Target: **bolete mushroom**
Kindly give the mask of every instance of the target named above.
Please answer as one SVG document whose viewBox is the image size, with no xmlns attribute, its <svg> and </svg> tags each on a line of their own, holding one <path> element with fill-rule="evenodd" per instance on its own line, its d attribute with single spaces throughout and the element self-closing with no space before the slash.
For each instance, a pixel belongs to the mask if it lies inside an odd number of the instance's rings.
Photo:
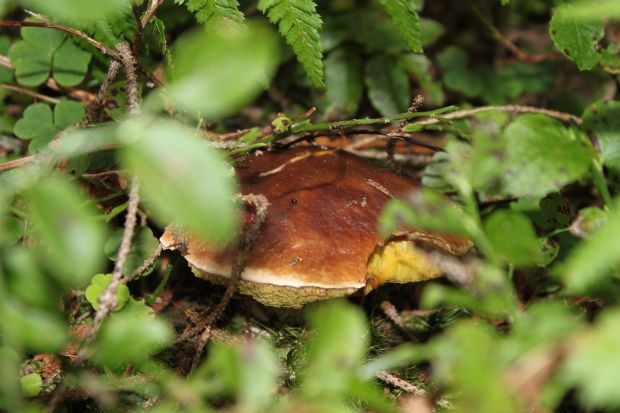
<svg viewBox="0 0 620 413">
<path fill-rule="evenodd" d="M 254 245 L 248 256 L 239 284 L 239 292 L 249 295 L 266 305 L 278 307 L 300 307 L 309 302 L 352 294 L 359 290 L 367 292 L 384 283 L 401 283 L 421 281 L 442 275 L 420 253 L 416 245 L 426 243 L 452 254 L 463 254 L 472 246 L 469 241 L 461 238 L 424 231 L 414 231 L 410 237 L 395 236 L 385 241 L 378 236 L 377 223 L 380 211 L 391 196 L 401 196 L 420 187 L 413 180 L 375 165 L 359 157 L 340 151 L 324 151 L 308 146 L 301 146 L 278 152 L 265 152 L 259 155 L 251 155 L 235 166 L 243 194 L 263 194 L 270 203 L 266 218 Z M 165 231 L 160 240 L 164 248 L 180 250 L 197 276 L 219 284 L 225 284 L 238 249 L 236 245 L 221 247 L 181 232 L 171 225 Z"/>
</svg>

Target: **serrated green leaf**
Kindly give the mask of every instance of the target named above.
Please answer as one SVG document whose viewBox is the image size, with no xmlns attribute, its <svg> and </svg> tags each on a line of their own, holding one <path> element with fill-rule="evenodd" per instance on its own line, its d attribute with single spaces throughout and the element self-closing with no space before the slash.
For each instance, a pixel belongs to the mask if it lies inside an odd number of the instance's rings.
<svg viewBox="0 0 620 413">
<path fill-rule="evenodd" d="M 105 228 L 101 222 L 95 219 L 97 214 L 93 207 L 88 205 L 86 200 L 71 182 L 56 176 L 51 176 L 40 182 L 28 191 L 27 198 L 30 207 L 29 218 L 41 243 L 41 247 L 47 252 L 45 256 L 49 261 L 51 271 L 63 285 L 75 287 L 83 286 L 88 280 L 90 275 L 98 271 L 103 257 L 102 250 L 105 237 Z"/>
<path fill-rule="evenodd" d="M 326 92 L 325 96 L 328 103 L 325 112 L 325 116 L 328 120 L 341 119 L 345 117 L 352 116 L 357 112 L 363 90 L 362 69 L 362 61 L 359 55 L 349 48 L 340 48 L 331 53 L 325 61 L 325 72 Z"/>
<path fill-rule="evenodd" d="M 594 67 L 599 61 L 600 55 L 597 49 L 598 42 L 604 37 L 604 26 L 602 22 L 583 22 L 577 21 L 570 17 L 570 12 L 566 13 L 574 6 L 571 4 L 563 4 L 555 9 L 549 25 L 550 34 L 557 48 L 567 57 L 575 62 L 580 70 L 588 70 Z"/>
<path fill-rule="evenodd" d="M 207 146 L 205 142 L 182 126 L 171 122 L 144 123 L 137 121 L 125 125 L 120 131 L 120 136 L 133 137 L 135 141 L 122 150 L 121 157 L 124 164 L 138 177 L 144 195 L 153 212 L 153 218 L 163 227 L 174 221 L 189 231 L 209 239 L 228 240 L 238 224 L 238 211 L 233 202 L 235 188 L 229 165 L 225 162 L 221 153 Z"/>
<path fill-rule="evenodd" d="M 559 121 L 539 114 L 528 114 L 518 116 L 505 130 L 503 137 L 508 144 L 506 149 L 505 170 L 506 191 L 510 194 L 518 197 L 523 196 L 543 196 L 548 193 L 560 190 L 563 186 L 579 179 L 587 173 L 595 156 L 595 152 L 589 143 L 585 142 L 576 130 L 564 127 Z"/>
<path fill-rule="evenodd" d="M 297 58 L 304 68 L 310 80 L 315 88 L 321 89 L 325 88 L 323 72 L 322 49 L 319 35 L 322 25 L 322 20 L 316 9 L 316 5 L 313 0 L 259 0 L 258 8 L 269 17 L 270 22 L 277 24 L 282 35 L 293 49 Z"/>
<path fill-rule="evenodd" d="M 533 225 L 525 215 L 514 211 L 506 210 L 500 210 L 495 212 L 485 220 L 484 227 L 487 237 L 497 254 L 508 262 L 516 266 L 523 266 L 536 263 L 540 261 L 542 256 L 539 246 L 539 242 L 536 236 Z"/>
<path fill-rule="evenodd" d="M 238 10 L 239 4 L 237 0 L 187 0 L 186 5 L 189 10 L 194 13 L 198 22 L 208 27 L 215 23 L 222 20 L 227 20 L 234 23 L 243 23 L 244 19 L 243 13 Z"/>
<path fill-rule="evenodd" d="M 175 45 L 175 69 L 174 80 L 169 86 L 167 94 L 183 110 L 198 111 L 210 120 L 215 120 L 231 114 L 240 109 L 260 92 L 271 77 L 277 61 L 277 38 L 269 28 L 262 25 L 248 24 L 247 27 L 233 27 L 223 26 L 213 32 L 207 33 L 203 31 L 191 33 L 180 38 Z"/>
<path fill-rule="evenodd" d="M 409 84 L 409 80 L 405 72 L 399 63 L 393 57 L 382 55 L 371 58 L 366 64 L 365 71 L 365 82 L 368 89 L 368 96 L 373 106 L 384 116 L 392 115 L 406 111 L 410 104 Z"/>
<path fill-rule="evenodd" d="M 83 80 L 88 68 L 89 63 L 92 57 L 90 53 L 84 51 L 75 45 L 75 43 L 68 37 L 62 45 L 55 52 L 53 61 L 52 70 L 54 79 L 62 86 L 68 87 L 77 85 Z"/>
<path fill-rule="evenodd" d="M 603 164 L 609 168 L 620 172 L 620 101 L 600 101 L 595 103 L 584 112 L 583 117 L 583 128 L 589 133 L 594 135 L 597 139 L 600 149 L 600 154 Z"/>
<path fill-rule="evenodd" d="M 14 125 L 14 132 L 20 139 L 31 140 L 28 151 L 32 153 L 46 146 L 53 138 L 56 130 L 53 124 L 53 115 L 52 111 L 48 105 L 43 103 L 36 103 L 27 107 L 22 116 Z"/>
<path fill-rule="evenodd" d="M 408 0 L 379 0 L 379 4 L 381 4 L 392 18 L 394 24 L 398 29 L 405 40 L 410 50 L 417 53 L 422 53 L 422 39 L 420 25 L 420 20 L 413 2 Z"/>
</svg>

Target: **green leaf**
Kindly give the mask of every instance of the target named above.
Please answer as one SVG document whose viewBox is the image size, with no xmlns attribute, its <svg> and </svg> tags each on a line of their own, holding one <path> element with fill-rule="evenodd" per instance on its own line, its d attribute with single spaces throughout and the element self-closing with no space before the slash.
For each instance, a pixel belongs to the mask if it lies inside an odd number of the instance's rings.
<svg viewBox="0 0 620 413">
<path fill-rule="evenodd" d="M 27 107 L 23 114 L 22 118 L 17 121 L 14 126 L 14 132 L 20 139 L 31 140 L 29 147 L 29 152 L 34 152 L 45 147 L 54 137 L 56 130 L 53 124 L 53 116 L 52 111 L 48 105 L 43 103 L 36 103 Z"/>
<path fill-rule="evenodd" d="M 592 329 L 585 334 L 578 335 L 570 342 L 571 356 L 567 358 L 558 375 L 559 380 L 564 383 L 567 389 L 576 387 L 578 396 L 584 406 L 595 409 L 613 410 L 620 407 L 620 392 L 618 392 L 617 373 L 617 367 L 620 362 L 620 331 L 617 327 L 620 320 L 620 310 L 612 309 L 603 312 Z"/>
<path fill-rule="evenodd" d="M 453 401 L 455 411 L 498 412 L 518 412 L 522 411 L 511 392 L 506 391 L 507 386 L 504 382 L 504 365 L 501 355 L 501 342 L 492 329 L 482 323 L 464 322 L 452 327 L 449 331 L 430 344 L 433 351 L 433 376 L 452 391 L 458 390 L 458 394 Z"/>
<path fill-rule="evenodd" d="M 365 71 L 365 82 L 368 89 L 368 96 L 373 106 L 384 116 L 392 115 L 406 111 L 410 104 L 409 84 L 409 80 L 405 72 L 399 63 L 395 59 L 385 55 L 378 55 L 369 60 L 366 64 Z"/>
<path fill-rule="evenodd" d="M 223 20 L 227 20 L 233 23 L 243 23 L 244 19 L 243 13 L 238 10 L 239 4 L 237 0 L 187 0 L 186 5 L 189 11 L 194 13 L 198 22 L 208 27 Z"/>
<path fill-rule="evenodd" d="M 538 114 L 519 115 L 505 130 L 504 138 L 508 144 L 506 149 L 505 170 L 506 191 L 510 194 L 518 197 L 523 196 L 541 197 L 551 192 L 556 192 L 564 186 L 581 178 L 587 173 L 595 154 L 590 144 L 585 141 L 575 129 L 566 128 L 557 120 Z"/>
<path fill-rule="evenodd" d="M 15 69 L 15 75 L 19 83 L 25 86 L 37 86 L 46 81 L 50 73 L 52 60 L 54 51 L 60 46 L 65 36 L 59 31 L 44 28 L 24 27 L 20 30 L 23 40 L 16 41 L 7 53 Z"/>
<path fill-rule="evenodd" d="M 614 208 L 610 211 L 607 222 L 600 228 L 586 241 L 579 244 L 556 271 L 561 277 L 566 285 L 567 292 L 571 294 L 585 292 L 596 287 L 603 288 L 611 269 L 620 262 L 620 239 L 617 235 L 620 231 L 620 204 L 615 202 Z"/>
<path fill-rule="evenodd" d="M 552 193 L 541 199 L 539 204 L 541 213 L 548 228 L 555 229 L 565 228 L 569 226 L 572 220 L 571 209 L 567 200 L 558 193 Z"/>
<path fill-rule="evenodd" d="M 207 146 L 205 142 L 180 125 L 169 122 L 146 123 L 137 121 L 125 125 L 120 132 L 120 136 L 130 136 L 138 139 L 121 151 L 121 160 L 138 178 L 146 200 L 152 208 L 154 219 L 163 226 L 175 221 L 188 230 L 209 239 L 217 239 L 226 240 L 231 236 L 238 223 L 238 211 L 232 202 L 236 189 L 232 179 L 231 170 L 219 152 Z"/>
<path fill-rule="evenodd" d="M 570 7 L 563 6 L 563 12 L 567 18 L 573 19 L 577 21 L 591 21 L 599 19 L 616 19 L 620 18 L 620 4 L 615 0 L 599 0 L 595 2 L 588 0 L 575 1 Z"/>
<path fill-rule="evenodd" d="M 97 274 L 92 278 L 91 283 L 85 290 L 85 296 L 87 300 L 92 306 L 95 311 L 99 311 L 99 299 L 112 280 L 112 274 Z M 117 304 L 112 311 L 117 311 L 123 308 L 129 299 L 130 295 L 129 289 L 126 285 L 121 283 L 117 287 L 116 293 L 117 299 Z"/>
<path fill-rule="evenodd" d="M 607 222 L 608 216 L 607 212 L 597 207 L 587 207 L 580 210 L 576 218 L 570 227 L 570 231 L 573 236 L 580 238 L 588 238 L 601 228 Z"/>
<path fill-rule="evenodd" d="M 234 346 L 215 343 L 210 346 L 208 360 L 200 366 L 190 379 L 193 387 L 197 389 L 217 389 L 216 393 L 212 390 L 208 394 L 216 398 L 224 396 L 237 396 L 239 411 L 251 413 L 269 411 L 276 393 L 278 384 L 278 360 L 273 348 L 267 340 L 255 340 L 242 342 Z"/>
<path fill-rule="evenodd" d="M 516 266 L 524 266 L 536 263 L 540 261 L 542 257 L 538 240 L 533 226 L 526 216 L 518 212 L 507 210 L 500 210 L 495 212 L 485 220 L 484 227 L 487 237 L 489 241 L 498 255 L 508 262 Z"/>
<path fill-rule="evenodd" d="M 39 374 L 35 373 L 30 373 L 20 378 L 20 382 L 22 393 L 25 397 L 34 397 L 39 395 L 42 389 L 43 385 L 43 379 Z"/>
<path fill-rule="evenodd" d="M 60 351 L 68 341 L 68 335 L 66 325 L 60 316 L 49 310 L 42 310 L 24 305 L 16 300 L 12 299 L 1 303 L 0 308 L 3 320 L 2 324 L 3 330 L 3 337 L 7 337 L 9 342 L 16 342 L 27 349 L 30 350 L 43 353 Z"/>
<path fill-rule="evenodd" d="M 362 61 L 360 57 L 356 52 L 349 48 L 340 48 L 331 53 L 325 61 L 325 71 L 326 93 L 325 97 L 328 103 L 325 112 L 325 117 L 329 120 L 340 119 L 355 115 L 358 109 L 363 90 L 362 71 Z"/>
<path fill-rule="evenodd" d="M 137 230 L 134 237 L 128 257 L 123 270 L 123 274 L 128 275 L 142 265 L 145 260 L 151 256 L 159 244 L 158 240 L 153 234 L 150 228 L 146 227 L 142 227 Z M 104 250 L 109 259 L 116 262 L 124 230 L 120 228 L 111 233 L 104 246 Z"/>
<path fill-rule="evenodd" d="M 85 113 L 85 109 L 83 105 L 77 102 L 63 99 L 54 107 L 54 123 L 57 130 L 63 130 L 73 126 L 84 118 Z"/>
<path fill-rule="evenodd" d="M 385 9 L 391 17 L 394 25 L 398 28 L 402 36 L 405 40 L 410 50 L 417 53 L 422 53 L 422 42 L 419 16 L 412 1 L 406 0 L 379 0 L 379 2 Z"/>
<path fill-rule="evenodd" d="M 432 69 L 432 62 L 426 56 L 418 54 L 406 54 L 401 56 L 401 61 L 406 71 L 412 73 L 415 77 L 423 91 L 425 95 L 425 102 L 438 106 L 444 104 L 445 96 L 441 84 L 433 80 L 431 73 Z"/>
<path fill-rule="evenodd" d="M 361 310 L 343 301 L 334 301 L 315 306 L 308 314 L 308 320 L 313 336 L 308 348 L 307 366 L 303 374 L 303 383 L 304 393 L 309 396 L 320 396 L 326 398 L 343 395 L 347 390 L 352 378 L 361 364 L 366 354 L 369 341 L 368 328 L 365 317 Z"/>
<path fill-rule="evenodd" d="M 27 107 L 23 114 L 22 118 L 17 121 L 14 126 L 14 133 L 22 139 L 30 140 L 29 149 L 31 153 L 35 152 L 46 147 L 49 142 L 53 139 L 56 132 L 63 130 L 73 125 L 78 122 L 83 118 L 85 111 L 84 107 L 79 103 L 63 99 L 55 106 L 53 116 L 49 105 L 42 103 L 36 103 Z"/>
<path fill-rule="evenodd" d="M 277 39 L 268 27 L 248 23 L 248 27 L 234 27 L 222 26 L 218 30 L 207 34 L 203 31 L 191 33 L 180 38 L 175 45 L 175 73 L 174 80 L 168 88 L 167 94 L 180 108 L 191 111 L 199 111 L 210 120 L 215 120 L 231 114 L 240 109 L 259 93 L 274 71 L 277 60 Z"/>
<path fill-rule="evenodd" d="M 105 228 L 101 222 L 95 219 L 97 214 L 93 207 L 89 205 L 78 189 L 70 182 L 57 176 L 53 176 L 45 179 L 28 191 L 27 197 L 30 207 L 29 218 L 33 225 L 34 229 L 47 253 L 53 274 L 66 286 L 77 287 L 83 286 L 88 280 L 90 276 L 98 270 L 103 258 L 102 250 L 105 237 Z"/>
<path fill-rule="evenodd" d="M 476 97 L 483 91 L 483 81 L 475 71 L 470 71 L 467 66 L 469 59 L 468 55 L 462 49 L 455 47 L 448 47 L 441 52 L 437 57 L 438 66 L 443 69 L 444 73 L 443 81 L 448 89 L 460 92 L 467 97 Z"/>
<path fill-rule="evenodd" d="M 467 236 L 471 235 L 475 230 L 476 224 L 461 209 L 437 192 L 428 188 L 423 188 L 414 192 L 404 200 L 397 199 L 389 201 L 382 211 L 379 220 L 381 236 L 387 236 L 400 229 L 410 227 Z"/>
<path fill-rule="evenodd" d="M 37 12 L 45 14 L 59 20 L 83 27 L 85 24 L 94 22 L 98 20 L 104 20 L 112 15 L 116 14 L 120 10 L 130 7 L 132 0 L 107 0 L 104 2 L 94 2 L 79 0 L 55 0 L 51 2 L 47 0 L 22 0 L 27 7 Z"/>
<path fill-rule="evenodd" d="M 297 58 L 304 68 L 310 80 L 315 88 L 321 89 L 325 87 L 323 76 L 322 49 L 319 35 L 323 21 L 316 10 L 316 5 L 313 0 L 259 0 L 258 8 L 269 17 L 270 22 L 278 25 L 280 32 L 292 48 Z"/>
<path fill-rule="evenodd" d="M 53 62 L 52 71 L 54 79 L 62 86 L 68 87 L 78 85 L 83 79 L 88 70 L 88 66 L 92 56 L 75 45 L 71 38 L 67 38 L 59 49 L 55 52 Z"/>
<path fill-rule="evenodd" d="M 97 338 L 96 351 L 92 358 L 98 364 L 111 368 L 118 368 L 129 363 L 139 365 L 164 348 L 174 340 L 174 332 L 170 325 L 162 319 L 151 317 L 138 316 L 132 312 L 122 311 L 105 321 Z"/>
<path fill-rule="evenodd" d="M 612 170 L 620 172 L 620 101 L 600 101 L 595 103 L 586 110 L 583 115 L 583 128 L 590 134 L 596 136 L 600 150 L 600 154 L 603 164 Z"/>
<path fill-rule="evenodd" d="M 549 25 L 550 34 L 557 48 L 567 57 L 575 62 L 580 70 L 588 70 L 596 66 L 600 59 L 600 55 L 597 49 L 598 42 L 604 37 L 604 27 L 603 23 L 599 21 L 591 22 L 582 22 L 574 20 L 570 15 L 571 4 L 563 4 L 555 9 Z"/>
<path fill-rule="evenodd" d="M 13 71 L 5 67 L 0 67 L 0 83 L 13 83 L 14 79 Z M 7 55 L 11 45 L 11 39 L 6 36 L 0 36 L 0 54 Z"/>
</svg>

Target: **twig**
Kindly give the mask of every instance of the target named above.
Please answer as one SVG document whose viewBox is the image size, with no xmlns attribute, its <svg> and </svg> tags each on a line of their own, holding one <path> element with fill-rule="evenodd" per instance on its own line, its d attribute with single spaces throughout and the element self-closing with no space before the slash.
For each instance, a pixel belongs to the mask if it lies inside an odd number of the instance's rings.
<svg viewBox="0 0 620 413">
<path fill-rule="evenodd" d="M 422 397 L 427 396 L 427 392 L 423 389 L 411 383 L 406 381 L 399 377 L 389 372 L 385 371 L 378 373 L 376 377 L 387 384 L 411 394 L 418 397 Z M 453 407 L 451 403 L 444 399 L 436 400 L 436 405 L 442 408 L 447 409 L 452 409 Z"/>
<path fill-rule="evenodd" d="M 28 89 L 13 85 L 8 84 L 0 83 L 0 88 L 30 96 L 35 98 L 49 103 L 56 104 L 60 102 L 60 99 L 55 98 L 44 95 L 37 92 L 32 91 Z"/>
<path fill-rule="evenodd" d="M 419 397 L 425 396 L 427 393 L 425 390 L 410 383 L 391 373 L 384 371 L 377 374 L 377 378 L 386 383 L 394 387 Z"/>
<path fill-rule="evenodd" d="M 135 58 L 130 49 L 125 43 L 120 43 L 116 46 L 118 51 L 126 73 L 127 91 L 127 103 L 130 114 L 135 115 L 139 114 L 140 110 L 138 102 L 138 93 L 136 73 L 136 66 L 137 66 Z"/>
<path fill-rule="evenodd" d="M 91 37 L 85 33 L 74 28 L 51 22 L 10 21 L 0 21 L 0 27 L 35 27 L 56 29 L 70 34 L 84 40 L 96 48 L 104 54 L 120 61 L 120 57 L 118 53 L 104 44 Z"/>
<path fill-rule="evenodd" d="M 123 234 L 117 260 L 112 275 L 112 280 L 106 289 L 98 299 L 99 307 L 95 315 L 92 326 L 84 342 L 87 344 L 94 338 L 107 314 L 116 306 L 117 302 L 116 290 L 121 281 L 123 270 L 129 254 L 137 220 L 137 213 L 139 201 L 139 184 L 134 177 L 130 187 L 129 199 Z M 83 359 L 85 354 L 83 350 L 86 346 L 82 346 L 82 348 L 78 354 L 78 359 Z"/>
<path fill-rule="evenodd" d="M 228 286 L 220 301 L 204 322 L 204 328 L 197 345 L 191 367 L 190 374 L 194 371 L 201 359 L 206 345 L 210 338 L 213 325 L 220 317 L 230 301 L 237 288 L 247 261 L 248 255 L 252 249 L 255 241 L 259 234 L 262 225 L 266 218 L 269 205 L 267 198 L 262 195 L 248 194 L 235 197 L 242 202 L 248 203 L 254 207 L 255 211 L 254 219 L 248 228 L 242 233 L 239 249 L 236 255 L 232 268 Z"/>
<path fill-rule="evenodd" d="M 122 284 L 126 284 L 131 281 L 136 277 L 142 274 L 154 264 L 156 259 L 160 256 L 163 249 L 163 247 L 160 243 L 151 256 L 146 259 L 142 264 L 129 275 L 121 279 Z"/>
<path fill-rule="evenodd" d="M 104 54 L 116 60 L 122 60 L 120 54 L 116 51 L 110 48 L 104 44 L 94 39 L 85 33 L 73 28 L 59 24 L 45 21 L 41 22 L 13 21 L 0 21 L 0 27 L 35 27 L 55 29 L 65 32 L 85 40 Z M 157 85 L 161 85 L 162 82 L 151 73 L 141 66 L 137 64 L 136 70 L 144 75 L 150 81 Z"/>
<path fill-rule="evenodd" d="M 49 88 L 56 91 L 61 91 L 78 100 L 82 102 L 89 102 L 95 99 L 95 95 L 82 89 L 62 87 L 51 77 L 49 77 L 44 85 Z M 15 70 L 8 56 L 0 54 L 0 66 L 4 67 L 10 70 Z"/>
<path fill-rule="evenodd" d="M 164 0 L 150 0 L 149 6 L 143 15 L 141 19 L 137 19 L 138 21 L 138 30 L 134 39 L 132 43 L 132 53 L 137 54 L 138 49 L 144 33 L 144 29 L 150 21 L 154 16 L 158 8 L 163 4 Z"/>
<path fill-rule="evenodd" d="M 116 78 L 120 69 L 121 65 L 117 60 L 113 60 L 110 64 L 107 72 L 100 86 L 96 97 L 89 105 L 86 110 L 86 114 L 81 126 L 85 127 L 90 124 L 101 120 L 102 111 L 104 107 L 107 93 L 108 90 Z"/>
<path fill-rule="evenodd" d="M 449 120 L 466 118 L 482 112 L 491 111 L 498 111 L 516 113 L 538 113 L 566 122 L 573 122 L 578 125 L 581 125 L 582 119 L 575 115 L 554 110 L 529 106 L 523 105 L 503 105 L 499 106 L 486 106 L 470 109 L 454 111 L 440 116 L 441 119 L 435 118 L 429 118 L 418 121 L 416 124 L 424 125 L 428 125 L 440 123 L 443 120 Z"/>
</svg>

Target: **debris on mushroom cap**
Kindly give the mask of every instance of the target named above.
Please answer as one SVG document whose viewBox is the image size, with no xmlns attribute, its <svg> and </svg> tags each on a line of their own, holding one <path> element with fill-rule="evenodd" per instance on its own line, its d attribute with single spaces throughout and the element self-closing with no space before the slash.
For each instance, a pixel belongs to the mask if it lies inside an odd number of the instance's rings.
<svg viewBox="0 0 620 413">
<path fill-rule="evenodd" d="M 250 295 L 267 305 L 297 307 L 311 301 L 350 294 L 363 287 L 372 279 L 374 287 L 386 282 L 403 282 L 420 281 L 439 276 L 439 272 L 426 262 L 421 254 L 416 253 L 415 242 L 424 242 L 454 254 L 463 254 L 472 246 L 468 240 L 424 231 L 412 231 L 406 239 L 399 235 L 384 244 L 377 231 L 377 222 L 380 211 L 391 196 L 399 197 L 420 186 L 408 178 L 377 166 L 361 158 L 343 152 L 323 151 L 313 147 L 301 146 L 279 152 L 266 152 L 260 155 L 252 155 L 237 164 L 236 168 L 243 194 L 262 194 L 269 200 L 270 206 L 259 236 L 248 257 L 238 290 Z M 175 230 L 173 226 L 169 226 L 160 240 L 164 248 L 181 250 L 197 275 L 217 283 L 223 283 L 230 273 L 232 263 L 237 252 L 236 246 L 219 247 Z"/>
</svg>

